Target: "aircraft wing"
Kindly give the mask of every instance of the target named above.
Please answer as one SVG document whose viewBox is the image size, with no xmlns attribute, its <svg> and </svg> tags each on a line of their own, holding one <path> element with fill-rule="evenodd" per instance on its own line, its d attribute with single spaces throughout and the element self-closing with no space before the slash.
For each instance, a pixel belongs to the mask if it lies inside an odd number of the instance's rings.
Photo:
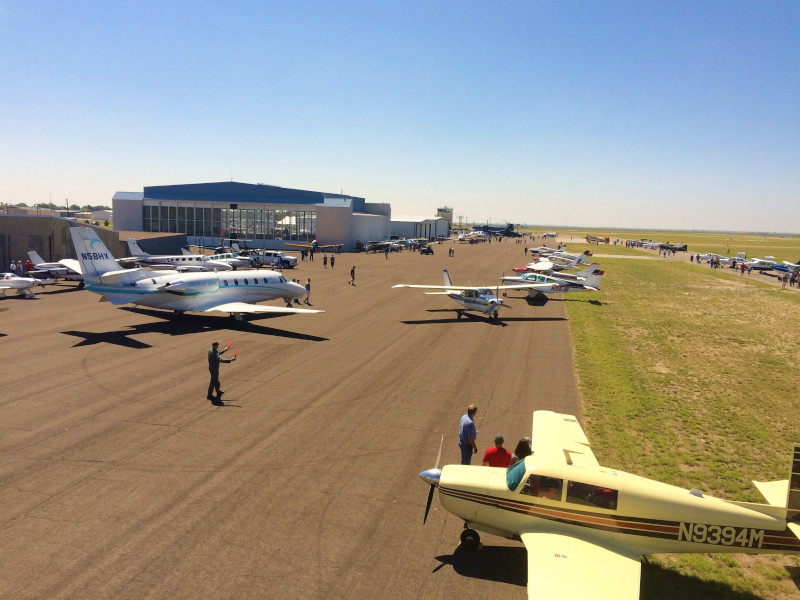
<svg viewBox="0 0 800 600">
<path fill-rule="evenodd" d="M 517 284 L 511 284 L 496 286 L 492 289 L 506 290 L 539 289 L 543 288 L 548 289 L 552 286 L 552 283 L 521 283 Z"/>
<path fill-rule="evenodd" d="M 546 456 L 552 460 L 563 460 L 567 463 L 587 467 L 598 467 L 599 463 L 594 456 L 584 432 L 575 416 L 547 411 L 534 411 L 533 416 L 532 439 L 532 450 L 534 454 Z"/>
<path fill-rule="evenodd" d="M 563 600 L 635 600 L 639 599 L 641 562 L 640 556 L 624 554 L 610 548 L 568 535 L 543 531 L 521 533 L 521 538 L 527 550 L 528 566 L 528 598 L 556 597 Z"/>
<path fill-rule="evenodd" d="M 442 293 L 456 292 L 468 290 L 472 290 L 482 292 L 490 292 L 498 290 L 521 289 L 530 289 L 544 286 L 546 284 L 536 283 L 521 284 L 492 286 L 455 286 L 433 285 L 399 284 L 392 286 L 394 288 L 412 288 L 438 290 L 446 290 Z M 547 283 L 547 288 L 551 285 Z"/>
<path fill-rule="evenodd" d="M 440 290 L 459 291 L 469 289 L 486 289 L 484 288 L 463 287 L 465 286 L 458 287 L 454 286 L 430 285 L 402 284 L 401 284 L 397 284 L 391 287 L 396 288 L 408 288 L 427 289 Z"/>
<path fill-rule="evenodd" d="M 263 305 L 244 303 L 246 302 L 231 302 L 206 308 L 201 312 L 216 312 L 239 313 L 264 313 L 268 312 L 279 313 L 323 313 L 323 310 L 318 310 L 298 308 L 294 308 L 283 306 Z"/>
</svg>

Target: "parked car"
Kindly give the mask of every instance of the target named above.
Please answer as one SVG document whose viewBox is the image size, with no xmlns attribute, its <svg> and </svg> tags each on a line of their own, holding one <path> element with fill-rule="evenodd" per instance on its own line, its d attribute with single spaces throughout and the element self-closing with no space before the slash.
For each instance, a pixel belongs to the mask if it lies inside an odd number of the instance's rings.
<svg viewBox="0 0 800 600">
<path fill-rule="evenodd" d="M 280 251 L 262 250 L 264 251 L 258 251 L 250 256 L 252 267 L 271 266 L 277 258 L 280 262 L 281 268 L 295 268 L 298 263 L 297 257 L 286 254 Z"/>
</svg>

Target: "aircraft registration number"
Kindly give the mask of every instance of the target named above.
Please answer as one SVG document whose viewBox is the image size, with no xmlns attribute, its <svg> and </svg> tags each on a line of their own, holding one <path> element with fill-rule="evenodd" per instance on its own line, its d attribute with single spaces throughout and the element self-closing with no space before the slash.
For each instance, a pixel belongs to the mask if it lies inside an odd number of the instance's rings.
<svg viewBox="0 0 800 600">
<path fill-rule="evenodd" d="M 569 286 L 553 285 L 551 287 L 551 291 L 554 292 L 565 292 L 569 290 Z"/>
<path fill-rule="evenodd" d="M 761 548 L 764 537 L 764 530 L 744 527 L 722 526 L 714 524 L 688 523 L 681 522 L 678 541 L 685 541 L 727 546 L 736 546 L 752 548 Z"/>
</svg>

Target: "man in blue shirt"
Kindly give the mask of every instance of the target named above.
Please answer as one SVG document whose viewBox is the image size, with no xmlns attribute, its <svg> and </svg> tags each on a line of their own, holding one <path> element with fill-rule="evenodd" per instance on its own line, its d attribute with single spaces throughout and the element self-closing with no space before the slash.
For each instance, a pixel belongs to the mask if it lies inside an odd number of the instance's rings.
<svg viewBox="0 0 800 600">
<path fill-rule="evenodd" d="M 471 459 L 473 454 L 477 454 L 478 451 L 476 443 L 477 434 L 474 422 L 474 417 L 477 412 L 477 405 L 471 404 L 467 409 L 467 413 L 462 416 L 459 427 L 459 446 L 461 453 L 461 465 L 467 465 L 471 464 Z"/>
</svg>

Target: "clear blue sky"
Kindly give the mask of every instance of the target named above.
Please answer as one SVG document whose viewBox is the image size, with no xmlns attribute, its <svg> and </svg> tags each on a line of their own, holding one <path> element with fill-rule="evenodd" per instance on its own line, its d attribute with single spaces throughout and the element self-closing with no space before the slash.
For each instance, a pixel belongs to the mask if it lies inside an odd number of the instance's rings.
<svg viewBox="0 0 800 600">
<path fill-rule="evenodd" d="M 580 226 L 744 230 L 800 233 L 800 1 L 590 1 L 250 2 L 72 2 L 0 0 L 0 202 L 109 204 L 115 191 L 141 191 L 144 186 L 232 180 L 355 195 L 391 204 L 395 215 L 431 214 L 443 204 L 467 220 Z"/>
</svg>

